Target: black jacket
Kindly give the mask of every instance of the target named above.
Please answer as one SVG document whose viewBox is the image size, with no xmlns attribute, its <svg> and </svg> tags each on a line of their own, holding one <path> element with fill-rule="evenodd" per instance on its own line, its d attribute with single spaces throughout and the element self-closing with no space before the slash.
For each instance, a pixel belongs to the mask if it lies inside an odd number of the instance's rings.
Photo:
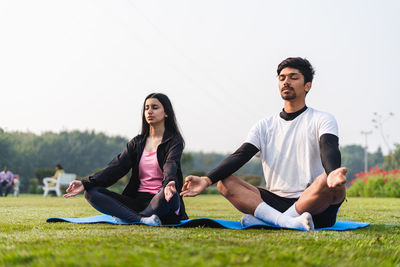
<svg viewBox="0 0 400 267">
<path fill-rule="evenodd" d="M 124 151 L 115 157 L 104 169 L 89 177 L 82 180 L 85 190 L 89 190 L 91 187 L 96 186 L 109 187 L 115 183 L 132 169 L 132 174 L 129 182 L 122 194 L 128 196 L 134 197 L 138 190 L 140 184 L 139 175 L 139 164 L 146 142 L 147 136 L 143 135 L 138 135 L 130 141 Z M 157 157 L 158 163 L 163 173 L 164 177 L 162 184 L 163 188 L 171 181 L 175 181 L 177 192 L 179 194 L 183 185 L 183 177 L 180 164 L 181 157 L 183 149 L 183 141 L 181 137 L 173 134 L 165 130 L 161 144 L 157 147 Z M 181 219 L 188 219 L 182 198 L 180 196 L 180 215 Z"/>
</svg>

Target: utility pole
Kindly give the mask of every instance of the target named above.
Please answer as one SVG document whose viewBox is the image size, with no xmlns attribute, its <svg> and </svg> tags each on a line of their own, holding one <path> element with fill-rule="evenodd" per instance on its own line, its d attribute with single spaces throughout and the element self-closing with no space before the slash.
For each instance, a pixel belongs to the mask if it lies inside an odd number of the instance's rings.
<svg viewBox="0 0 400 267">
<path fill-rule="evenodd" d="M 364 172 L 367 172 L 368 170 L 368 155 L 367 148 L 368 150 L 367 136 L 373 133 L 371 132 L 373 131 L 361 131 L 361 134 L 364 135 L 365 135 L 365 139 L 364 156 Z"/>
</svg>

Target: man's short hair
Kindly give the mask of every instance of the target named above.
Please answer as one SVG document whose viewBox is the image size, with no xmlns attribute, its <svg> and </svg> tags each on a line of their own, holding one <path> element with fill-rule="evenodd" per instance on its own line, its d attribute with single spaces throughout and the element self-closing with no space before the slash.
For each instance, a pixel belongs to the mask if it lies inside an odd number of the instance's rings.
<svg viewBox="0 0 400 267">
<path fill-rule="evenodd" d="M 300 57 L 289 57 L 281 62 L 278 66 L 277 70 L 277 74 L 280 75 L 280 73 L 283 69 L 288 67 L 297 69 L 301 72 L 304 77 L 304 83 L 311 82 L 312 82 L 315 72 L 312 66 L 308 60 L 304 58 L 304 59 Z"/>
</svg>

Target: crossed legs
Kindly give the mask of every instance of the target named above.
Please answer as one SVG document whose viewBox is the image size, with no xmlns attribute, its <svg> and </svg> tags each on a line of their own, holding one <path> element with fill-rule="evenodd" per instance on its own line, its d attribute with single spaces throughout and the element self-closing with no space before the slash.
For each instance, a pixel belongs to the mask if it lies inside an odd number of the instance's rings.
<svg viewBox="0 0 400 267">
<path fill-rule="evenodd" d="M 164 223 L 171 224 L 179 222 L 179 216 L 174 212 L 179 211 L 180 200 L 178 194 L 174 194 L 172 198 L 167 202 L 164 196 L 164 189 L 162 189 L 155 195 L 145 193 L 133 198 L 115 193 L 103 187 L 92 187 L 89 191 L 85 191 L 85 196 L 89 203 L 97 210 L 103 213 L 114 216 L 123 221 L 136 222 L 142 222 L 153 225 L 160 225 L 161 223 L 158 218 L 159 216 Z M 152 215 L 158 215 L 155 217 Z M 153 220 L 159 220 L 156 222 Z"/>
<path fill-rule="evenodd" d="M 329 177 L 324 173 L 317 177 L 313 183 L 304 191 L 293 207 L 294 211 L 291 212 L 291 217 L 295 217 L 300 215 L 307 214 L 317 215 L 323 212 L 332 205 L 341 203 L 345 197 L 345 186 L 344 184 L 346 180 L 345 176 L 347 168 L 339 168 L 330 173 Z M 246 214 L 253 214 L 265 222 L 281 225 L 286 220 L 292 220 L 282 215 L 286 215 L 265 204 L 259 190 L 255 187 L 234 176 L 231 176 L 217 183 L 218 191 L 240 211 Z M 309 224 L 313 223 L 311 219 L 305 215 L 301 220 L 306 230 L 310 230 Z M 267 221 L 266 218 L 260 218 L 267 212 L 267 216 L 272 219 Z M 259 211 L 264 209 L 264 213 Z"/>
<path fill-rule="evenodd" d="M 348 169 L 344 168 L 338 168 L 330 173 L 329 177 L 324 173 L 317 177 L 314 181 L 300 196 L 300 197 L 296 203 L 296 209 L 299 213 L 308 212 L 314 215 L 318 214 L 322 212 L 327 209 L 330 205 L 334 205 L 339 204 L 345 199 L 346 195 L 345 185 L 346 179 L 345 175 Z M 332 183 L 332 188 L 327 184 Z"/>
</svg>

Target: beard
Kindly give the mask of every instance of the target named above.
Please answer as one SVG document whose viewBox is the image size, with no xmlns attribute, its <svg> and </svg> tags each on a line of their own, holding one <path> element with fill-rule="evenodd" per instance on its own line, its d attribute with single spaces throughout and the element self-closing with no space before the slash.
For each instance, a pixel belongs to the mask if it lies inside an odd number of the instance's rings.
<svg viewBox="0 0 400 267">
<path fill-rule="evenodd" d="M 290 87 L 285 87 L 283 88 L 282 89 L 282 90 L 287 89 L 289 89 L 289 91 L 285 93 L 282 93 L 281 91 L 281 96 L 283 100 L 292 100 L 296 98 L 297 97 L 296 93 L 294 89 Z"/>
</svg>

